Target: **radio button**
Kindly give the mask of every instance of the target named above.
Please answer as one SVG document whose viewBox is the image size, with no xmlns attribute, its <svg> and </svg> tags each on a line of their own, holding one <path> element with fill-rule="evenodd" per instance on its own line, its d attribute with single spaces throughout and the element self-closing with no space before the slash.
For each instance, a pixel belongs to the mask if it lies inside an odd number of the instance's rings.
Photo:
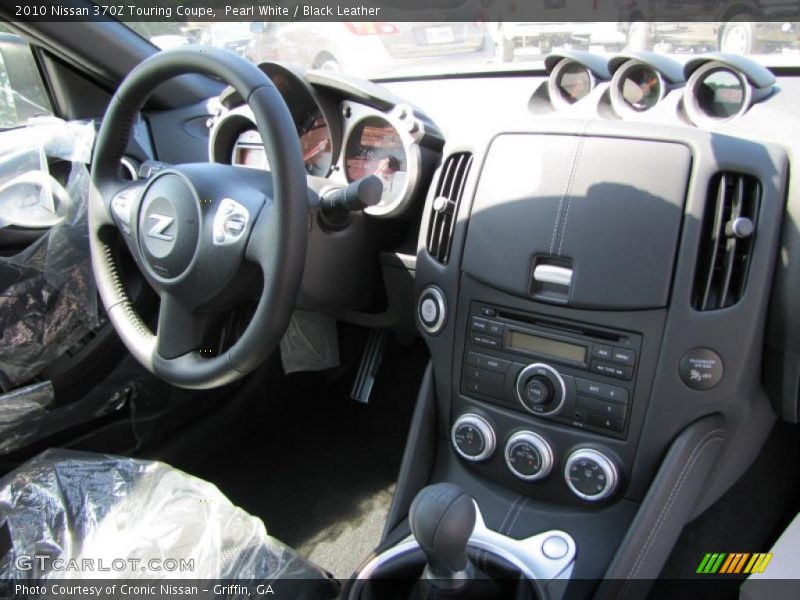
<svg viewBox="0 0 800 600">
<path fill-rule="evenodd" d="M 619 403 L 626 404 L 628 400 L 627 390 L 617 387 L 578 378 L 575 378 L 576 386 L 578 393 Z"/>
<path fill-rule="evenodd" d="M 624 420 L 610 418 L 597 414 L 589 412 L 586 418 L 586 423 L 592 426 L 615 432 L 621 432 L 624 428 Z"/>
<path fill-rule="evenodd" d="M 549 403 L 553 397 L 553 387 L 549 380 L 542 376 L 535 376 L 526 384 L 524 398 L 533 405 L 543 406 Z"/>
<path fill-rule="evenodd" d="M 613 349 L 613 353 L 612 360 L 615 362 L 631 366 L 635 365 L 635 352 L 631 350 L 623 348 L 616 347 Z"/>
<path fill-rule="evenodd" d="M 501 347 L 501 339 L 481 334 L 471 334 L 471 342 L 474 344 L 491 348 L 498 349 Z"/>
<path fill-rule="evenodd" d="M 472 317 L 471 328 L 474 331 L 486 333 L 488 330 L 488 324 L 489 322 L 485 319 L 477 317 Z"/>
<path fill-rule="evenodd" d="M 480 310 L 481 315 L 485 317 L 494 317 L 498 314 L 497 313 L 496 309 L 491 307 L 481 307 Z"/>
<path fill-rule="evenodd" d="M 501 323 L 493 321 L 488 321 L 488 331 L 491 335 L 502 336 L 504 331 L 504 325 Z"/>
<path fill-rule="evenodd" d="M 611 346 L 603 345 L 599 344 L 595 344 L 592 349 L 592 357 L 601 359 L 606 360 L 612 360 L 613 354 L 613 350 Z"/>
<path fill-rule="evenodd" d="M 577 405 L 590 411 L 611 419 L 625 419 L 626 409 L 625 405 L 609 402 L 594 398 L 579 395 L 577 398 Z"/>
<path fill-rule="evenodd" d="M 592 361 L 591 366 L 591 371 L 600 374 L 619 379 L 623 379 L 630 380 L 632 377 L 633 371 L 631 367 L 624 366 L 598 361 Z"/>
<path fill-rule="evenodd" d="M 502 399 L 504 395 L 502 385 L 499 386 L 490 382 L 486 381 L 467 380 L 466 385 L 467 392 L 475 393 L 499 399 Z"/>
<path fill-rule="evenodd" d="M 480 381 L 500 387 L 502 387 L 504 381 L 504 377 L 503 375 L 486 371 L 472 367 L 468 367 L 466 375 L 467 379 L 476 381 Z"/>
<path fill-rule="evenodd" d="M 468 352 L 468 364 L 481 369 L 495 373 L 504 374 L 508 371 L 511 363 L 509 361 L 473 352 Z"/>
</svg>

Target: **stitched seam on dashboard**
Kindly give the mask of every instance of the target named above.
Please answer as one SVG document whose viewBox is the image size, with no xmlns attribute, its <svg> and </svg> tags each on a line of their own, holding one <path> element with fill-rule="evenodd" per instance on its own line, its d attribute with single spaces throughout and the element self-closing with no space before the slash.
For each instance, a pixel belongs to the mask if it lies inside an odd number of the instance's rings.
<svg viewBox="0 0 800 600">
<path fill-rule="evenodd" d="M 573 198 L 573 192 L 574 184 L 576 179 L 580 161 L 586 141 L 586 136 L 590 123 L 587 122 L 578 137 L 578 142 L 571 166 L 570 177 L 565 194 L 566 200 L 566 212 L 561 225 L 561 229 L 559 237 L 558 254 L 560 256 L 566 230 L 567 222 Z"/>
<path fill-rule="evenodd" d="M 678 478 L 674 483 L 666 504 L 660 513 L 655 526 L 651 531 L 631 570 L 621 591 L 620 596 L 621 600 L 626 597 L 633 579 L 638 572 L 644 560 L 666 519 L 678 494 L 683 487 L 694 465 L 701 455 L 706 445 L 719 440 L 725 440 L 721 436 L 716 438 L 717 434 L 724 433 L 725 429 L 717 429 L 709 432 L 698 442 Z"/>
<path fill-rule="evenodd" d="M 573 190 L 575 181 L 577 177 L 578 166 L 583 153 L 585 137 L 582 135 L 579 141 L 577 152 L 573 165 L 570 179 L 568 184 L 566 200 L 566 209 L 559 238 L 558 255 L 561 255 L 570 209 L 573 202 Z"/>
<path fill-rule="evenodd" d="M 522 499 L 522 495 L 516 497 L 512 504 L 511 504 L 503 521 L 500 526 L 498 531 L 502 533 L 503 529 L 516 505 Z"/>
<path fill-rule="evenodd" d="M 515 516 L 512 521 L 509 525 L 506 531 L 506 534 L 510 534 L 518 518 L 529 499 L 526 497 L 520 505 L 517 511 Z"/>
<path fill-rule="evenodd" d="M 581 143 L 581 139 L 578 139 L 571 152 L 569 167 L 566 173 L 566 180 L 562 187 L 565 191 L 561 194 L 557 211 L 555 217 L 553 231 L 551 236 L 550 251 L 551 255 L 555 253 L 556 247 L 558 240 L 558 234 L 564 202 L 569 190 L 570 183 L 575 164 L 575 160 L 577 152 Z"/>
</svg>

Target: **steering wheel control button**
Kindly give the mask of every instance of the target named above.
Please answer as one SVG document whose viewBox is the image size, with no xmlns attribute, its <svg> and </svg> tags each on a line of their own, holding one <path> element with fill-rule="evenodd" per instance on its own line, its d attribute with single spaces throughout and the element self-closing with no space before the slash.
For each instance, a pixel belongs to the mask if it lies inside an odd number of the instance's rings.
<svg viewBox="0 0 800 600">
<path fill-rule="evenodd" d="M 553 535 L 546 538 L 542 544 L 542 553 L 548 558 L 552 560 L 559 560 L 565 557 L 569 551 L 569 543 L 563 538 L 557 535 Z"/>
<path fill-rule="evenodd" d="M 523 408 L 534 415 L 542 416 L 556 413 L 562 406 L 566 397 L 566 388 L 563 378 L 553 367 L 542 363 L 535 363 L 522 369 L 517 378 L 516 385 L 516 391 L 517 399 Z"/>
<path fill-rule="evenodd" d="M 553 465 L 553 453 L 549 444 L 542 436 L 530 431 L 521 431 L 511 436 L 506 444 L 505 453 L 505 460 L 508 467 L 515 476 L 525 481 L 536 481 L 544 478 L 551 472 Z"/>
<path fill-rule="evenodd" d="M 138 195 L 142 192 L 143 185 L 137 184 L 126 188 L 121 191 L 112 198 L 111 204 L 111 208 L 115 218 L 126 234 L 131 234 L 131 220 L 133 211 L 134 201 Z"/>
<path fill-rule="evenodd" d="M 684 355 L 679 366 L 679 375 L 684 384 L 693 390 L 704 391 L 715 387 L 722 379 L 724 372 L 724 366 L 721 357 L 711 349 L 705 348 L 695 348 Z"/>
<path fill-rule="evenodd" d="M 156 177 L 145 193 L 140 214 L 138 237 L 145 261 L 154 274 L 164 279 L 173 279 L 182 274 L 190 264 L 197 249 L 199 237 L 199 209 L 194 191 L 182 177 L 173 173 L 167 172 Z"/>
<path fill-rule="evenodd" d="M 420 296 L 418 306 L 418 318 L 423 329 L 428 333 L 432 335 L 438 334 L 442 329 L 444 325 L 446 316 L 446 308 L 444 296 L 439 288 L 432 286 L 425 288 Z"/>
<path fill-rule="evenodd" d="M 486 419 L 475 414 L 467 414 L 459 417 L 453 426 L 451 434 L 451 440 L 456 451 L 461 457 L 468 461 L 475 462 L 486 460 L 493 454 L 496 444 L 496 437 L 492 427 Z"/>
<path fill-rule="evenodd" d="M 219 205 L 213 221 L 213 240 L 215 245 L 220 246 L 224 246 L 233 244 L 239 241 L 242 237 L 245 231 L 250 218 L 248 210 L 241 204 L 230 198 L 224 198 Z"/>
<path fill-rule="evenodd" d="M 583 500 L 594 502 L 603 500 L 611 496 L 617 488 L 619 479 L 616 466 L 606 455 L 596 450 L 588 448 L 582 448 L 571 453 L 566 462 L 564 474 L 567 485 L 574 494 Z"/>
</svg>

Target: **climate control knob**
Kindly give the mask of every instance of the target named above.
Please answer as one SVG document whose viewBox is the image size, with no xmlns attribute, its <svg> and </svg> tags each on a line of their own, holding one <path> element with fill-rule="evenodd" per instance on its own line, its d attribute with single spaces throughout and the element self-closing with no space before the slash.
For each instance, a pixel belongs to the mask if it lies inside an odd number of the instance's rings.
<svg viewBox="0 0 800 600">
<path fill-rule="evenodd" d="M 458 418 L 453 426 L 451 433 L 451 440 L 456 451 L 461 457 L 468 461 L 477 462 L 488 459 L 494 452 L 496 445 L 496 438 L 493 428 L 485 418 L 475 414 L 465 414 Z"/>
<path fill-rule="evenodd" d="M 516 391 L 517 399 L 524 409 L 535 415 L 542 416 L 557 413 L 563 404 L 567 393 L 564 381 L 560 374 L 551 366 L 541 363 L 536 363 L 523 368 L 518 375 L 516 383 Z"/>
<path fill-rule="evenodd" d="M 575 495 L 584 500 L 596 502 L 605 499 L 613 494 L 617 487 L 619 480 L 617 468 L 612 460 L 604 454 L 594 449 L 582 448 L 571 453 L 566 462 L 564 473 L 567 485 Z"/>
<path fill-rule="evenodd" d="M 520 431 L 511 436 L 508 440 L 505 450 L 505 458 L 507 466 L 516 477 L 526 481 L 536 481 L 544 478 L 551 472 L 553 465 L 553 453 L 549 444 L 542 436 L 530 431 Z"/>
</svg>

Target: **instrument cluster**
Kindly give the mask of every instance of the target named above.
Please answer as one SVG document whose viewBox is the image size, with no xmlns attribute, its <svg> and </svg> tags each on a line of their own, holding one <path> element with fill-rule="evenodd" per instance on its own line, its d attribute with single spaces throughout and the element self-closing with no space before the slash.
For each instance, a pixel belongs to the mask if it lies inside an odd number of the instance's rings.
<svg viewBox="0 0 800 600">
<path fill-rule="evenodd" d="M 380 203 L 364 210 L 375 217 L 392 217 L 402 215 L 411 203 L 419 186 L 427 150 L 421 145 L 432 126 L 416 115 L 411 107 L 400 102 L 392 106 L 376 106 L 345 97 L 332 97 L 312 86 L 301 71 L 275 63 L 265 63 L 260 66 L 274 83 L 289 107 L 295 122 L 307 173 L 311 176 L 329 179 L 332 185 L 343 186 L 371 175 L 377 176 L 384 185 Z M 269 170 L 269 158 L 249 107 L 239 100 L 215 120 L 210 137 L 209 160 L 245 167 Z"/>
</svg>

